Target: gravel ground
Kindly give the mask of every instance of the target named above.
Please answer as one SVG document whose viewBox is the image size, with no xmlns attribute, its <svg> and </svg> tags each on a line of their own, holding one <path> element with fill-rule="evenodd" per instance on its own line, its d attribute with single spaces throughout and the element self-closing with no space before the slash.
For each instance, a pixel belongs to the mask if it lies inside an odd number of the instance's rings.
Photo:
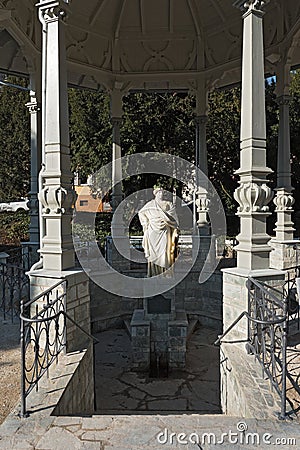
<svg viewBox="0 0 300 450">
<path fill-rule="evenodd" d="M 17 317 L 14 323 L 11 323 L 11 319 L 4 322 L 2 313 L 0 311 L 0 423 L 2 423 L 11 410 L 14 408 L 20 397 L 20 357 L 19 334 L 19 323 Z"/>
</svg>

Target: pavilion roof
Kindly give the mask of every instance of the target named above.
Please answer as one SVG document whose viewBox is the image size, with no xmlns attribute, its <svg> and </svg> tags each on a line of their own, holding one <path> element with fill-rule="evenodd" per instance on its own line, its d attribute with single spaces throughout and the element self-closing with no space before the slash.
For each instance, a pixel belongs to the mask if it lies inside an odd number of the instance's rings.
<svg viewBox="0 0 300 450">
<path fill-rule="evenodd" d="M 66 30 L 66 44 L 68 63 L 68 83 L 84 87 L 112 89 L 115 85 L 124 90 L 135 89 L 197 89 L 199 82 L 210 88 L 239 82 L 241 70 L 240 66 L 242 37 L 242 12 L 233 4 L 242 3 L 230 0 L 72 0 L 69 5 L 61 1 L 68 11 Z M 30 73 L 39 67 L 41 44 L 41 26 L 38 20 L 38 12 L 35 6 L 36 0 L 0 0 L 0 71 L 23 73 Z M 264 31 L 265 47 L 265 72 L 273 74 L 279 62 L 287 62 L 294 66 L 300 64 L 300 2 L 293 0 L 271 0 L 265 7 Z"/>
</svg>

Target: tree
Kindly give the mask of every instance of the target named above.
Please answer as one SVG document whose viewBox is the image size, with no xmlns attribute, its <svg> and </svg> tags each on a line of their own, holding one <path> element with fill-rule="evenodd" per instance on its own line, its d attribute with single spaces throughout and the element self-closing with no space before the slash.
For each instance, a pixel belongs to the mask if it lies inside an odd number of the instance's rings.
<svg viewBox="0 0 300 450">
<path fill-rule="evenodd" d="M 78 171 L 82 177 L 86 177 L 98 170 L 103 165 L 107 164 L 111 160 L 112 130 L 109 112 L 109 96 L 103 93 L 90 91 L 86 91 L 72 88 L 69 92 L 70 126 L 70 141 L 71 163 L 71 168 L 73 172 Z"/>
<path fill-rule="evenodd" d="M 29 114 L 25 105 L 29 100 L 29 94 L 25 91 L 20 90 L 9 86 L 2 86 L 0 92 L 0 201 L 7 201 L 15 200 L 28 194 L 30 179 L 30 129 Z M 7 81 L 16 85 L 27 86 L 27 80 L 23 78 L 9 77 Z"/>
</svg>

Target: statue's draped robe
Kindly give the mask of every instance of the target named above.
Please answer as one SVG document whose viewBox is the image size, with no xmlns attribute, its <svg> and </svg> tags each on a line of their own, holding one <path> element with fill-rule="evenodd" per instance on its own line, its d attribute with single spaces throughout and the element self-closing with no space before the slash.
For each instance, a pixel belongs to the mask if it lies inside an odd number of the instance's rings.
<svg viewBox="0 0 300 450">
<path fill-rule="evenodd" d="M 143 239 L 143 245 L 145 256 L 148 261 L 148 276 L 153 276 L 161 274 L 173 265 L 176 255 L 176 248 L 178 237 L 178 219 L 174 205 L 170 202 L 164 201 L 158 202 L 155 198 L 144 205 L 144 206 L 138 213 L 140 221 L 143 227 L 144 234 Z"/>
</svg>

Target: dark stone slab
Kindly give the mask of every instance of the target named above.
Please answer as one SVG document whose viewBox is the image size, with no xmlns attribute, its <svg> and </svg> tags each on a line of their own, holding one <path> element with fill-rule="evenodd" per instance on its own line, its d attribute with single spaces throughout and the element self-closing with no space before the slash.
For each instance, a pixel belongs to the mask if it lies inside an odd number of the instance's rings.
<svg viewBox="0 0 300 450">
<path fill-rule="evenodd" d="M 171 299 L 166 298 L 161 294 L 154 297 L 149 297 L 147 300 L 147 310 L 148 314 L 167 314 L 171 313 Z"/>
</svg>

